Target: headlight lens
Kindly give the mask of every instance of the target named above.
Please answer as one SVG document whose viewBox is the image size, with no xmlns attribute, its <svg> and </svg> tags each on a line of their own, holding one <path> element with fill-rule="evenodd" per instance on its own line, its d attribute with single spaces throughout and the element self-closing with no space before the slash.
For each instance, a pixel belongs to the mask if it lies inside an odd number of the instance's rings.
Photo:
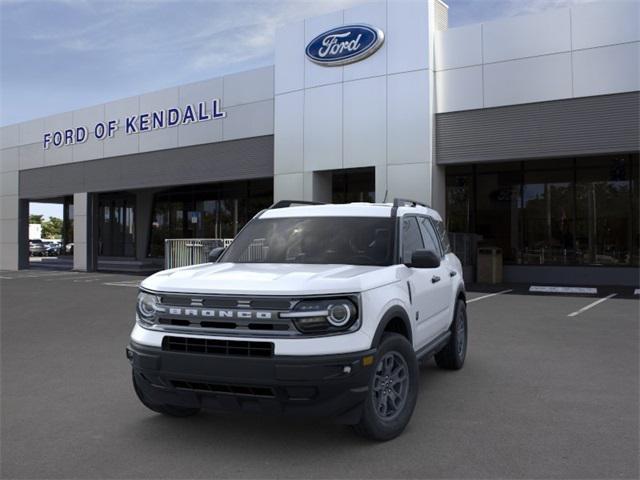
<svg viewBox="0 0 640 480">
<path fill-rule="evenodd" d="M 159 298 L 155 295 L 140 290 L 137 300 L 137 310 L 138 318 L 141 324 L 148 326 L 153 325 L 156 313 L 156 307 L 159 302 Z"/>
<path fill-rule="evenodd" d="M 331 298 L 333 299 L 304 300 L 299 302 L 294 308 L 292 312 L 282 313 L 279 315 L 283 318 L 291 318 L 295 326 L 300 332 L 309 334 L 314 333 L 331 333 L 357 329 L 359 325 L 358 310 L 356 304 L 358 299 L 354 298 Z"/>
</svg>

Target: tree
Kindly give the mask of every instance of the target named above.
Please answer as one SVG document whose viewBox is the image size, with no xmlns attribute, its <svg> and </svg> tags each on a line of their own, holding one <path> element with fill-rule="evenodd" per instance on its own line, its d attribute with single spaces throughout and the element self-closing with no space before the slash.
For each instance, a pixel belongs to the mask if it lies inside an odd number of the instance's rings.
<svg viewBox="0 0 640 480">
<path fill-rule="evenodd" d="M 50 217 L 49 220 L 42 223 L 42 238 L 61 238 L 63 223 L 62 219 L 54 217 Z"/>
<path fill-rule="evenodd" d="M 32 224 L 42 224 L 44 220 L 44 216 L 42 215 L 38 215 L 32 214 L 30 215 L 29 216 L 29 223 Z"/>
</svg>

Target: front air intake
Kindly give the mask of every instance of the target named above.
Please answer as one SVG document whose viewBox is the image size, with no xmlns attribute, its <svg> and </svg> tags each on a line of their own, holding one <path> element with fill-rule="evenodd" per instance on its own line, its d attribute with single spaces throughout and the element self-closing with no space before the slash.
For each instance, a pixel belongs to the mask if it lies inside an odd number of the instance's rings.
<svg viewBox="0 0 640 480">
<path fill-rule="evenodd" d="M 273 357 L 274 344 L 270 342 L 241 341 L 183 337 L 165 336 L 162 343 L 162 349 L 165 351 L 228 356 L 251 357 Z"/>
</svg>

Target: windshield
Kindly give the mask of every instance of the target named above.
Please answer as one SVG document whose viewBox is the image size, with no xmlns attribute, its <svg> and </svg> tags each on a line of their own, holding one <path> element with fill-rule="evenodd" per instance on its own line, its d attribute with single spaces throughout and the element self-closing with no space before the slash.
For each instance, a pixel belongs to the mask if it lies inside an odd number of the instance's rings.
<svg viewBox="0 0 640 480">
<path fill-rule="evenodd" d="M 252 221 L 242 230 L 222 257 L 220 262 L 249 263 L 295 263 L 318 264 L 382 265 L 391 265 L 393 261 L 394 219 L 374 217 L 306 217 L 297 218 L 256 219 Z"/>
</svg>

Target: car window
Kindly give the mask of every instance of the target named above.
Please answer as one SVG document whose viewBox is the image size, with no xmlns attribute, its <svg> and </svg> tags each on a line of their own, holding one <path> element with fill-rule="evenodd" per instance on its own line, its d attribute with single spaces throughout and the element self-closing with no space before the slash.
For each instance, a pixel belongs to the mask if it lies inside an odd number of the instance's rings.
<svg viewBox="0 0 640 480">
<path fill-rule="evenodd" d="M 249 263 L 290 263 L 313 264 L 392 265 L 394 258 L 394 219 L 381 217 L 309 217 L 303 218 L 290 217 L 286 218 L 259 219 L 252 220 L 239 234 L 221 258 L 220 262 Z"/>
<path fill-rule="evenodd" d="M 404 217 L 402 221 L 402 256 L 403 262 L 410 262 L 412 257 L 412 253 L 416 250 L 425 248 L 423 242 L 419 227 L 416 218 L 412 216 L 408 217 Z"/>
<path fill-rule="evenodd" d="M 444 221 L 433 220 L 435 227 L 440 239 L 441 244 L 445 254 L 451 253 L 451 246 L 447 231 L 444 225 Z"/>
<path fill-rule="evenodd" d="M 425 244 L 425 248 L 428 250 L 431 250 L 440 256 L 442 256 L 442 252 L 437 236 L 431 223 L 427 217 L 421 217 L 419 221 Z"/>
</svg>

